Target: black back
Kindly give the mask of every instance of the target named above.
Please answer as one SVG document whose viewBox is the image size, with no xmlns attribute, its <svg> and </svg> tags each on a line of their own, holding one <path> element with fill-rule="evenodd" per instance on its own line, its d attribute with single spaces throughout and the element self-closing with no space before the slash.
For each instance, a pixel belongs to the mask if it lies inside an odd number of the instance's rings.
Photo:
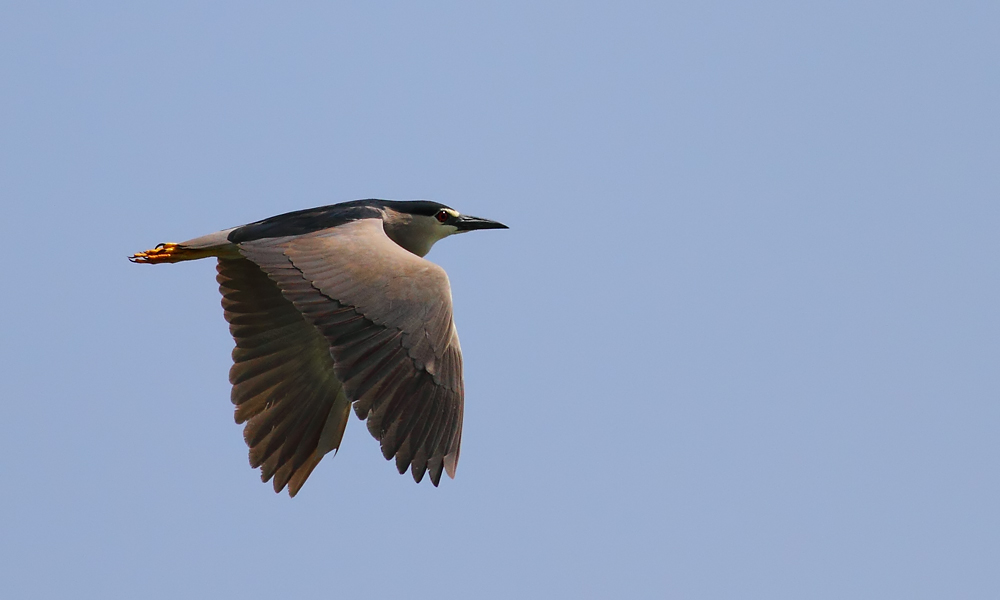
<svg viewBox="0 0 1000 600">
<path fill-rule="evenodd" d="M 236 228 L 228 236 L 229 242 L 238 243 L 267 238 L 301 235 L 337 226 L 360 219 L 381 217 L 380 208 L 390 208 L 402 213 L 427 216 L 433 216 L 446 206 L 435 202 L 427 201 L 396 201 L 373 199 L 365 199 L 291 212 L 275 216 Z"/>
</svg>

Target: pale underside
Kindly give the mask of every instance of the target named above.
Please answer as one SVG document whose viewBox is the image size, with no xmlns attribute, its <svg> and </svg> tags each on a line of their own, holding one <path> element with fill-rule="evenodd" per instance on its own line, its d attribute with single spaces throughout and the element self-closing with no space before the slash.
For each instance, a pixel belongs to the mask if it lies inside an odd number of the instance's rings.
<svg viewBox="0 0 1000 600">
<path fill-rule="evenodd" d="M 450 288 L 444 269 L 401 248 L 386 236 L 380 219 L 364 219 L 301 236 L 269 238 L 239 243 L 240 257 L 219 257 L 218 277 L 225 315 L 236 343 L 230 375 L 237 422 L 245 423 L 244 436 L 250 448 L 250 462 L 279 491 L 287 485 L 294 496 L 323 456 L 339 447 L 352 403 L 388 459 L 394 457 L 400 474 L 409 469 L 418 483 L 427 472 L 436 486 L 444 469 L 453 478 L 459 455 L 463 410 L 462 359 L 453 321 Z"/>
</svg>

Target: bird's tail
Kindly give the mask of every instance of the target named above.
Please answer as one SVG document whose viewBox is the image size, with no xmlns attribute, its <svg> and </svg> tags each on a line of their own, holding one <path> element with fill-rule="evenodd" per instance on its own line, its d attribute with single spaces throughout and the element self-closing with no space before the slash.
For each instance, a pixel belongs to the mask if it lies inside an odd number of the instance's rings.
<svg viewBox="0 0 1000 600">
<path fill-rule="evenodd" d="M 231 254 L 238 257 L 238 253 L 234 244 L 228 242 L 228 235 L 233 229 L 229 229 L 179 243 L 162 243 L 151 249 L 134 254 L 128 258 L 133 263 L 149 264 L 172 263 L 210 257 L 227 256 Z"/>
<path fill-rule="evenodd" d="M 162 243 L 151 249 L 136 253 L 129 257 L 129 260 L 134 263 L 149 264 L 172 263 L 203 258 L 217 254 L 209 250 L 188 248 L 182 244 L 172 243 Z"/>
</svg>

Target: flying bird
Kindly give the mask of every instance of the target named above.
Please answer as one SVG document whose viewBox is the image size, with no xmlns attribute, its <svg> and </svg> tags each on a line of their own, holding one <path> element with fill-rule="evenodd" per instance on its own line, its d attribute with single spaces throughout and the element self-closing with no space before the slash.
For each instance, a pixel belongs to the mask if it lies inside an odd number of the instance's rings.
<svg viewBox="0 0 1000 600">
<path fill-rule="evenodd" d="M 450 284 L 443 268 L 423 258 L 437 241 L 453 234 L 482 229 L 507 229 L 499 222 L 464 215 L 447 206 L 431 201 L 395 201 L 368 199 L 291 212 L 179 243 L 164 243 L 128 258 L 133 262 L 147 264 L 171 263 L 215 257 L 224 314 L 236 344 L 230 375 L 236 422 L 243 424 L 251 466 L 260 469 L 263 482 L 273 479 L 275 493 L 287 488 L 294 497 L 325 454 L 339 449 L 352 406 L 381 446 L 385 459 L 394 459 L 401 475 L 408 469 L 417 483 L 426 473 L 437 487 L 443 470 L 454 478 L 460 450 L 464 400 L 461 349 L 453 320 Z"/>
</svg>

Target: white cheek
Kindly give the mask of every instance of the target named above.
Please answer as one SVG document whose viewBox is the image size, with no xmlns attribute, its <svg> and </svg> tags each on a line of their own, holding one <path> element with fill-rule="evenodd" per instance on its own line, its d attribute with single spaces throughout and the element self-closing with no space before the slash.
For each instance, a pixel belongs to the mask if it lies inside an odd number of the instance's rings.
<svg viewBox="0 0 1000 600">
<path fill-rule="evenodd" d="M 458 233 L 458 229 L 453 225 L 445 224 L 441 224 L 437 229 L 437 239 L 439 240 L 456 233 Z"/>
</svg>

